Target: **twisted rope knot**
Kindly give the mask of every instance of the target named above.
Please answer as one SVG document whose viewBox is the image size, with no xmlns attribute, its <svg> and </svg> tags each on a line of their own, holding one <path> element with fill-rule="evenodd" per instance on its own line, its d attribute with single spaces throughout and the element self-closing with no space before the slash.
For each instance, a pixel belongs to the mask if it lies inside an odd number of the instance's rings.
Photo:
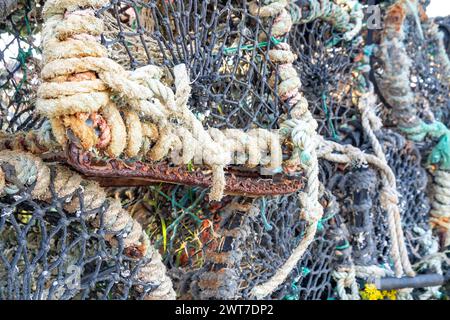
<svg viewBox="0 0 450 320">
<path fill-rule="evenodd" d="M 336 280 L 337 284 L 337 289 L 339 297 L 343 300 L 360 300 L 359 292 L 358 289 L 358 285 L 356 281 L 356 277 L 355 266 L 345 268 L 345 267 L 333 271 L 332 276 Z M 346 288 L 350 288 L 351 292 L 350 295 L 347 293 Z"/>
<path fill-rule="evenodd" d="M 381 129 L 383 125 L 381 119 L 377 114 L 374 106 L 376 105 L 376 97 L 373 91 L 373 86 L 371 89 L 360 97 L 358 103 L 358 108 L 360 111 L 363 119 L 366 119 L 369 123 L 372 130 L 377 131 Z"/>
<path fill-rule="evenodd" d="M 282 134 L 286 136 L 290 135 L 293 144 L 295 149 L 292 156 L 291 161 L 295 161 L 299 155 L 301 164 L 306 165 L 310 164 L 311 157 L 316 148 L 317 144 L 314 138 L 316 135 L 316 130 L 318 126 L 317 122 L 313 119 L 308 119 L 307 120 L 305 116 L 303 119 L 290 119 L 283 122 L 280 126 Z"/>
<path fill-rule="evenodd" d="M 333 276 L 338 280 L 342 281 L 343 285 L 346 287 L 350 287 L 354 282 L 356 278 L 356 276 L 354 268 L 351 268 L 347 270 L 349 271 L 341 271 L 343 270 L 333 272 Z"/>
<path fill-rule="evenodd" d="M 299 200 L 303 207 L 301 211 L 301 218 L 302 218 L 312 224 L 316 223 L 322 218 L 323 214 L 323 207 L 318 203 L 310 203 L 308 194 L 304 192 L 300 192 L 299 195 Z"/>
<path fill-rule="evenodd" d="M 354 267 L 355 269 L 356 277 L 373 280 L 377 278 L 380 278 L 388 276 L 393 276 L 394 274 L 391 270 L 383 268 L 380 267 L 375 265 L 365 266 L 361 266 L 355 265 Z"/>
<path fill-rule="evenodd" d="M 12 151 L 8 150 L 0 151 L 0 163 L 8 164 L 12 166 L 15 172 L 11 172 L 9 178 L 3 170 L 3 179 L 0 178 L 0 183 L 3 187 L 0 192 L 5 192 L 12 195 L 18 193 L 22 187 L 33 187 L 31 194 L 34 198 L 42 199 L 48 195 L 48 190 L 50 182 L 50 170 L 43 164 L 41 160 L 27 153 Z"/>
</svg>

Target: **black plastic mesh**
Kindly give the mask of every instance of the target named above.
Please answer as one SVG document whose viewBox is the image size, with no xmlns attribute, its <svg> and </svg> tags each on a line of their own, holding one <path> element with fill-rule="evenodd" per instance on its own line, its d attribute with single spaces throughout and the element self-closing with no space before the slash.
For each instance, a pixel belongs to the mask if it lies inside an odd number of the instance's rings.
<svg viewBox="0 0 450 320">
<path fill-rule="evenodd" d="M 305 229 L 305 220 L 299 219 L 300 211 L 297 195 L 286 197 L 281 197 L 259 200 L 261 211 L 260 215 L 252 218 L 250 222 L 250 228 L 251 232 L 247 239 L 246 243 L 242 244 L 243 251 L 252 253 L 244 256 L 241 263 L 242 277 L 242 298 L 247 298 L 251 289 L 255 286 L 268 280 L 281 266 L 288 258 L 303 236 Z M 324 212 L 324 216 L 316 236 L 317 241 L 314 241 L 296 267 L 285 282 L 270 298 L 277 299 L 287 299 L 292 300 L 297 299 L 306 300 L 327 299 L 332 297 L 331 273 L 334 269 L 336 242 L 333 235 L 333 221 L 337 208 L 335 203 Z M 322 200 L 326 205 L 333 200 L 323 198 Z"/>
<path fill-rule="evenodd" d="M 273 19 L 262 19 L 249 13 L 247 2 L 236 0 L 220 1 L 216 0 L 210 1 L 189 0 L 189 1 L 116 1 L 98 13 L 110 22 L 103 43 L 114 51 L 113 57 L 132 68 L 150 63 L 171 68 L 178 63 L 185 63 L 189 69 L 192 88 L 190 103 L 191 110 L 202 115 L 205 124 L 217 127 L 233 127 L 247 129 L 253 126 L 264 128 L 275 127 L 283 108 L 274 86 L 269 84 L 269 79 L 275 67 L 268 58 L 268 50 L 274 46 L 273 42 L 261 39 L 272 39 L 271 30 Z M 116 16 L 113 21 L 111 15 Z"/>
<path fill-rule="evenodd" d="M 72 194 L 58 199 L 52 183 L 50 187 L 52 195 L 50 203 L 33 200 L 30 189 L 21 189 L 15 194 L 5 195 L 0 198 L 0 300 L 7 299 L 117 299 L 139 299 L 153 289 L 151 285 L 141 283 L 136 276 L 146 259 L 136 260 L 129 257 L 124 250 L 122 238 L 104 229 L 103 217 L 107 203 L 96 209 L 90 210 L 83 209 L 83 191 L 81 187 Z M 66 212 L 63 206 L 71 199 L 78 199 L 82 205 L 82 209 L 73 214 Z M 113 238 L 115 244 L 111 245 L 107 240 Z M 7 179 L 14 181 L 14 172 Z M 55 169 L 52 168 L 52 182 Z"/>
<path fill-rule="evenodd" d="M 340 140 L 340 130 L 348 128 L 350 120 L 359 119 L 358 113 L 353 104 L 352 99 L 354 88 L 351 84 L 353 79 L 352 71 L 355 66 L 355 58 L 361 51 L 361 43 L 356 39 L 350 42 L 340 40 L 338 32 L 329 24 L 320 20 L 315 20 L 311 23 L 294 25 L 290 39 L 292 47 L 298 58 L 295 63 L 302 83 L 302 90 L 319 125 L 318 132 L 326 138 Z"/>
<path fill-rule="evenodd" d="M 331 275 L 336 265 L 336 247 L 340 244 L 333 233 L 336 227 L 334 219 L 338 209 L 334 199 L 325 197 L 321 200 L 325 205 L 329 205 L 324 212 L 324 217 L 321 222 L 315 240 L 308 249 L 291 274 L 285 282 L 270 298 L 276 299 L 303 300 L 326 300 L 334 297 L 333 286 Z M 265 234 L 261 231 L 264 226 L 260 222 L 254 225 L 255 234 L 260 233 L 261 241 L 255 242 L 257 257 L 264 261 L 262 265 L 267 271 L 261 278 L 255 281 L 255 285 L 266 279 L 273 274 L 290 255 L 291 250 L 295 248 L 302 237 L 305 228 L 304 221 L 298 219 L 300 212 L 297 200 L 295 197 L 274 199 L 268 203 L 268 210 L 271 214 L 269 222 L 275 228 Z M 275 263 L 271 263 L 269 268 L 269 261 L 278 261 Z"/>
<path fill-rule="evenodd" d="M 1 34 L 0 43 L 0 129 L 10 132 L 31 128 L 37 125 L 38 117 L 34 111 L 34 102 L 36 98 L 36 92 L 39 82 L 39 64 L 40 60 L 39 37 L 38 33 L 42 22 L 39 10 L 36 6 L 36 1 L 19 1 L 19 8 L 14 12 L 4 21 L 0 23 Z"/>
<path fill-rule="evenodd" d="M 283 113 L 289 108 L 281 102 L 270 78 L 275 67 L 267 57 L 268 50 L 278 41 L 270 36 L 273 19 L 262 19 L 249 14 L 247 1 L 231 0 L 140 1 L 134 0 L 117 0 L 97 12 L 107 25 L 101 42 L 108 47 L 111 58 L 131 69 L 151 63 L 164 67 L 168 76 L 174 64 L 185 63 L 188 67 L 193 91 L 189 105 L 205 125 L 246 129 L 253 127 L 276 128 Z M 261 199 L 254 202 L 260 213 L 246 216 L 240 213 L 224 217 L 223 210 L 233 197 L 228 197 L 220 204 L 210 204 L 204 201 L 206 190 L 163 185 L 147 188 L 113 189 L 109 192 L 121 198 L 124 205 L 144 226 L 169 269 L 178 292 L 184 298 L 222 298 L 231 292 L 202 293 L 196 284 L 207 272 L 225 269 L 237 278 L 231 298 L 248 298 L 252 287 L 267 280 L 289 256 L 300 240 L 305 227 L 296 195 Z M 82 268 L 82 286 L 75 291 L 58 289 L 59 298 L 139 298 L 143 294 L 134 288 L 133 274 L 140 265 L 123 255 L 123 248 L 112 248 L 106 241 L 101 228 L 94 228 L 87 220 L 87 212 L 73 217 L 61 210 L 65 200 L 54 198 L 52 204 L 33 201 L 25 191 L 23 198 L 5 197 L 0 200 L 2 210 L 0 237 L 5 237 L 0 263 L 6 265 L 5 289 L 0 292 L 0 298 L 50 298 L 43 293 L 52 285 L 49 280 L 39 278 L 45 265 L 54 280 L 63 283 L 69 278 L 68 267 L 75 265 Z M 376 188 L 356 196 L 358 176 L 366 174 L 367 168 L 347 167 L 320 161 L 320 180 L 326 188 L 322 200 L 326 208 L 316 239 L 287 280 L 272 297 L 276 299 L 332 299 L 336 297 L 331 272 L 343 261 L 341 255 L 350 248 L 355 263 L 389 264 L 390 241 L 385 212 L 381 208 Z M 358 40 L 347 42 L 340 39 L 341 34 L 326 22 L 317 20 L 307 24 L 295 25 L 286 40 L 298 56 L 295 64 L 302 82 L 302 90 L 319 124 L 319 134 L 370 151 L 353 101 L 355 90 L 352 71 L 363 44 Z M 36 32 L 41 19 L 30 2 L 10 17 L 5 25 L 19 51 L 9 61 L 5 57 L 12 44 L 5 50 L 1 47 L 1 128 L 10 131 L 29 128 L 40 124 L 31 112 L 36 92 L 39 52 L 35 47 L 28 55 L 26 43 L 38 44 Z M 382 134 L 388 160 L 398 179 L 402 216 L 409 248 L 416 245 L 409 231 L 416 225 L 427 228 L 428 203 L 423 188 L 426 175 L 420 167 L 420 159 L 416 149 L 396 135 Z M 428 51 L 414 50 L 411 57 L 418 60 L 414 74 L 417 78 L 416 92 L 430 100 L 433 107 L 444 100 L 437 111 L 446 109 L 447 98 L 433 71 Z M 356 233 L 354 216 L 358 209 L 367 219 L 364 226 L 370 229 L 367 238 L 374 243 L 359 249 L 353 237 Z M 233 265 L 219 266 L 210 261 L 210 252 L 244 253 Z M 237 228 L 250 231 L 224 248 L 216 245 L 225 239 L 220 231 Z M 4 258 L 11 260 L 16 246 L 27 248 L 27 253 L 17 250 L 19 259 L 9 266 Z M 71 250 L 77 250 L 77 262 L 68 261 Z M 54 239 L 50 246 L 43 246 L 43 239 Z M 414 38 L 408 48 L 413 49 L 418 40 Z M 74 197 L 83 197 L 80 189 Z M 362 258 L 371 253 L 371 261 Z M 380 182 L 375 174 L 375 187 Z M 306 1 L 296 1 L 301 7 Z"/>
<path fill-rule="evenodd" d="M 424 230 L 429 230 L 429 213 L 430 208 L 429 199 L 427 196 L 427 187 L 428 179 L 426 171 L 421 165 L 421 156 L 417 147 L 412 143 L 406 141 L 401 135 L 388 131 L 379 136 L 383 145 L 389 165 L 392 169 L 397 179 L 397 189 L 399 196 L 399 207 L 402 219 L 402 225 L 405 231 L 405 237 L 410 254 L 411 261 L 416 261 L 421 258 L 422 253 L 417 251 L 417 244 L 413 229 L 418 226 Z M 384 240 L 380 239 L 381 243 Z"/>
</svg>

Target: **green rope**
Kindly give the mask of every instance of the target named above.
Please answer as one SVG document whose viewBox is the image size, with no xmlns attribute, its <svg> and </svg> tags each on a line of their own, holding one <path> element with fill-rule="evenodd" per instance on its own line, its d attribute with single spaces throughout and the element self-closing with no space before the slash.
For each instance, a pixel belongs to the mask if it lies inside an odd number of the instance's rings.
<svg viewBox="0 0 450 320">
<path fill-rule="evenodd" d="M 333 123 L 331 117 L 330 111 L 326 102 L 327 96 L 327 91 L 323 91 L 322 94 L 322 107 L 325 114 L 328 125 L 329 130 L 331 131 L 332 137 L 335 141 L 339 140 L 339 137 L 336 131 Z"/>
<path fill-rule="evenodd" d="M 260 42 L 255 45 L 246 45 L 235 47 L 228 47 L 224 48 L 223 53 L 228 54 L 234 53 L 239 49 L 245 51 L 251 51 L 257 48 L 261 48 L 266 47 L 271 43 L 275 46 L 287 40 L 284 38 L 280 39 L 276 39 L 276 38 L 272 36 L 269 42 L 267 41 Z"/>
<path fill-rule="evenodd" d="M 260 213 L 264 227 L 265 230 L 267 231 L 271 231 L 273 228 L 273 226 L 269 224 L 265 212 L 266 214 L 266 200 L 263 196 L 261 200 Z"/>
<path fill-rule="evenodd" d="M 345 242 L 343 245 L 337 246 L 335 247 L 337 251 L 338 250 L 344 250 L 350 247 L 350 245 L 348 241 L 346 239 Z"/>
<path fill-rule="evenodd" d="M 421 121 L 418 125 L 410 128 L 404 127 L 400 127 L 400 130 L 407 134 L 410 139 L 414 141 L 418 142 L 422 141 L 428 136 L 435 138 L 439 138 L 439 141 L 433 149 L 427 160 L 428 164 L 435 165 L 439 165 L 439 168 L 443 170 L 450 170 L 450 131 L 442 122 L 436 121 L 430 124 Z"/>
<path fill-rule="evenodd" d="M 332 214 L 328 216 L 324 217 L 318 221 L 318 223 L 317 227 L 318 231 L 322 231 L 324 228 L 324 223 L 329 220 L 333 218 L 335 215 L 335 213 Z"/>
<path fill-rule="evenodd" d="M 32 57 L 32 46 L 24 39 L 22 39 L 18 38 L 28 43 L 28 49 L 29 50 L 25 51 L 19 46 L 17 58 L 15 59 L 19 62 L 23 73 L 23 77 L 22 78 L 17 86 L 15 94 L 18 94 L 21 89 L 28 79 L 28 75 L 27 71 L 26 62 L 31 55 Z M 32 34 L 31 27 L 27 16 L 25 13 L 24 17 L 26 30 L 26 35 L 28 36 Z"/>
<path fill-rule="evenodd" d="M 296 277 L 291 284 L 291 287 L 293 291 L 293 294 L 290 294 L 283 297 L 282 300 L 298 300 L 300 291 L 298 287 L 298 282 L 299 282 L 301 278 L 306 277 L 309 273 L 310 275 L 311 271 L 309 268 L 305 267 L 301 267 L 301 272 L 299 272 L 299 276 Z"/>
</svg>

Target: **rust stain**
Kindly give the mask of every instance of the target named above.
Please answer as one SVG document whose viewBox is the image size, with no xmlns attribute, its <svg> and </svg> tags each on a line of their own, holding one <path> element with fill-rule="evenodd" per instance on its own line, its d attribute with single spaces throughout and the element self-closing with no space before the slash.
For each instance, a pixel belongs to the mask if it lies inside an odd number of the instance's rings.
<svg viewBox="0 0 450 320">
<path fill-rule="evenodd" d="M 212 177 L 211 172 L 200 169 L 193 171 L 189 171 L 183 166 L 172 166 L 165 162 L 149 163 L 138 161 L 133 162 L 119 159 L 99 160 L 93 158 L 90 152 L 79 149 L 75 144 L 71 143 L 67 150 L 67 163 L 79 172 L 83 174 L 86 178 L 99 181 L 101 185 L 116 186 L 138 186 L 149 185 L 157 183 L 166 183 L 205 187 L 206 188 L 212 186 Z M 292 177 L 283 175 L 275 180 L 274 179 L 262 176 L 256 171 L 246 170 L 231 167 L 226 170 L 226 179 L 225 194 L 230 195 L 238 195 L 252 197 L 271 195 L 281 195 L 290 194 L 297 191 L 303 187 L 303 176 L 297 177 Z"/>
<path fill-rule="evenodd" d="M 395 27 L 396 32 L 400 32 L 401 29 L 403 24 L 406 17 L 406 14 L 403 3 L 396 3 L 390 7 L 387 11 L 385 21 L 386 24 Z"/>
</svg>

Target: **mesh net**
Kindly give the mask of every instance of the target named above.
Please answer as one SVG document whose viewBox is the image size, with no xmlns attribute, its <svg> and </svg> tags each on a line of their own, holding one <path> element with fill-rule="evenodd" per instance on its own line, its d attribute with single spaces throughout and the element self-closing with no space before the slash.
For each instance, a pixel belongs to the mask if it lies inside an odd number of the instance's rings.
<svg viewBox="0 0 450 320">
<path fill-rule="evenodd" d="M 31 1 L 23 1 L 19 3 L 19 8 L 6 18 L 0 25 L 2 32 L 2 36 L 0 40 L 0 128 L 5 131 L 12 132 L 31 128 L 39 125 L 39 118 L 33 111 L 37 88 L 39 84 L 39 64 L 40 60 L 39 37 L 39 32 L 42 22 L 39 10 L 36 6 L 39 2 Z"/>
<path fill-rule="evenodd" d="M 108 23 L 108 30 L 105 35 L 104 44 L 112 50 L 115 59 L 133 68 L 145 64 L 150 63 L 171 68 L 176 64 L 183 63 L 189 66 L 192 91 L 189 105 L 192 111 L 199 114 L 205 125 L 213 126 L 217 128 L 228 127 L 247 129 L 255 126 L 263 128 L 272 128 L 276 126 L 284 107 L 278 96 L 276 88 L 269 83 L 272 70 L 276 69 L 268 57 L 268 50 L 278 42 L 272 35 L 271 30 L 273 19 L 262 19 L 249 13 L 247 6 L 243 1 L 194 1 L 168 1 L 164 2 L 150 1 L 118 1 L 102 9 L 100 13 Z"/>
<path fill-rule="evenodd" d="M 81 186 L 73 193 L 61 198 L 56 195 L 54 183 L 55 167 L 51 167 L 52 182 L 50 186 L 52 197 L 49 203 L 33 200 L 30 188 L 19 189 L 1 198 L 0 203 L 1 212 L 0 223 L 0 299 L 16 300 L 67 299 L 141 299 L 155 287 L 137 279 L 137 274 L 148 259 L 134 260 L 124 246 L 123 239 L 115 234 L 105 229 L 103 218 L 108 202 L 92 210 L 84 209 L 84 191 Z M 63 208 L 71 200 L 81 203 L 81 209 L 72 215 Z M 10 180 L 15 179 L 15 172 L 11 172 Z M 110 241 L 114 236 L 114 246 Z"/>
<path fill-rule="evenodd" d="M 278 40 L 272 36 L 273 18 L 262 19 L 249 13 L 247 1 L 221 0 L 154 1 L 117 0 L 97 11 L 107 28 L 101 38 L 111 58 L 131 70 L 151 63 L 163 67 L 167 77 L 171 77 L 172 67 L 182 62 L 188 66 L 192 89 L 189 106 L 205 126 L 220 128 L 277 128 L 283 114 L 289 115 L 289 108 L 277 94 L 278 73 L 268 56 L 268 51 L 281 42 L 288 42 L 298 57 L 294 63 L 302 82 L 302 90 L 319 125 L 319 133 L 325 137 L 371 152 L 355 103 L 358 91 L 354 71 L 361 56 L 364 43 L 360 36 L 348 42 L 329 22 L 318 19 L 308 23 L 295 24 L 287 37 Z M 251 288 L 264 282 L 277 271 L 301 239 L 305 230 L 297 195 L 251 200 L 228 196 L 219 203 L 205 202 L 207 190 L 180 186 L 160 185 L 140 188 L 108 189 L 109 194 L 121 199 L 123 205 L 144 227 L 169 270 L 179 297 L 201 299 L 249 299 Z M 87 217 L 92 214 L 102 216 L 104 208 L 71 216 L 63 209 L 65 200 L 54 197 L 51 204 L 32 200 L 28 191 L 23 190 L 20 195 L 1 197 L 0 244 L 0 263 L 6 270 L 0 277 L 0 299 L 93 299 L 136 299 L 152 288 L 143 287 L 134 277 L 142 263 L 129 258 L 124 252 L 123 244 L 111 246 L 100 228 L 93 226 Z M 370 168 L 353 166 L 344 167 L 325 161 L 320 161 L 320 180 L 323 185 L 321 203 L 326 207 L 316 238 L 287 280 L 270 298 L 277 299 L 333 299 L 337 297 L 332 271 L 349 262 L 349 256 L 357 265 L 392 265 L 386 213 L 382 210 L 378 193 L 380 181 L 378 174 Z M 38 81 L 40 54 L 39 49 L 40 7 L 32 1 L 25 3 L 7 19 L 1 48 L 1 129 L 11 132 L 40 126 L 41 122 L 33 111 Z M 416 226 L 428 231 L 429 204 L 425 192 L 427 177 L 420 164 L 421 158 L 416 148 L 398 135 L 383 131 L 379 137 L 385 149 L 388 161 L 396 176 L 407 243 L 412 261 L 418 261 L 424 253 L 416 250 L 418 238 L 413 230 Z M 448 90 L 440 81 L 432 60 L 433 48 L 410 31 L 408 41 L 409 54 L 414 61 L 413 87 L 422 106 L 432 108 L 438 118 L 448 121 Z M 78 272 L 81 279 L 74 289 L 73 274 Z M 307 1 L 295 1 L 300 8 L 307 7 Z M 81 189 L 70 197 L 84 197 Z M 425 50 L 415 50 L 417 43 Z M 385 124 L 389 125 L 388 116 L 384 116 Z"/>
<path fill-rule="evenodd" d="M 351 85 L 353 78 L 352 71 L 355 66 L 355 58 L 361 51 L 361 42 L 356 39 L 350 42 L 344 41 L 339 38 L 343 35 L 339 33 L 330 24 L 319 20 L 315 20 L 311 23 L 295 25 L 291 33 L 291 43 L 298 58 L 295 64 L 302 82 L 302 90 L 306 97 L 314 115 L 319 124 L 318 132 L 325 137 L 340 141 L 340 130 L 344 130 L 349 127 L 349 122 L 358 118 L 358 114 L 351 100 L 355 88 Z"/>
</svg>

